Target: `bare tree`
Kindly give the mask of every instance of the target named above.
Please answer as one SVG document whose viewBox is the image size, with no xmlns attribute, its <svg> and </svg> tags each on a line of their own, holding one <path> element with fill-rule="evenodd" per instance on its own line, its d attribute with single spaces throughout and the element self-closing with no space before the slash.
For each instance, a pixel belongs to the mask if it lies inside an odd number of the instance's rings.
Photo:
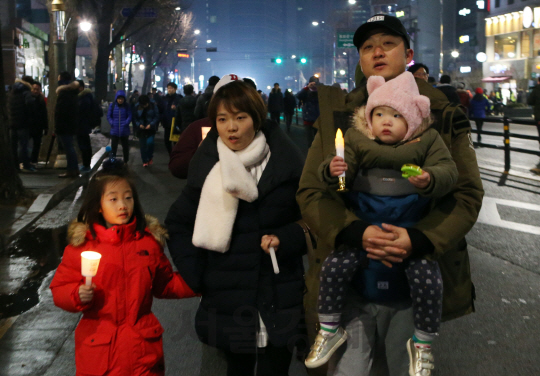
<svg viewBox="0 0 540 376">
<path fill-rule="evenodd" d="M 190 48 L 194 42 L 192 31 L 192 14 L 189 12 L 177 12 L 173 11 L 172 13 L 163 12 L 156 23 L 151 28 L 153 32 L 139 33 L 131 38 L 131 42 L 135 43 L 142 52 L 145 64 L 144 77 L 142 92 L 145 93 L 150 89 L 152 70 L 157 66 L 167 66 L 173 69 L 179 61 L 175 51 L 180 48 Z"/>
<path fill-rule="evenodd" d="M 4 78 L 3 57 L 0 53 L 0 171 L 2 171 L 2 177 L 0 180 L 0 202 L 15 203 L 27 195 L 16 168 L 16 163 L 11 146 L 9 134 L 9 125 L 7 111 L 7 100 L 4 88 Z M 2 40 L 1 30 L 2 26 L 0 22 L 0 40 Z"/>
</svg>

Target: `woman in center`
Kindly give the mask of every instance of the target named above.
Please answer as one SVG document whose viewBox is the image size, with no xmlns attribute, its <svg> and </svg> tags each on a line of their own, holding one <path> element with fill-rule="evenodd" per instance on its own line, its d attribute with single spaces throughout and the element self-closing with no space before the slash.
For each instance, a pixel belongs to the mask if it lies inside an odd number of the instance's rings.
<svg viewBox="0 0 540 376">
<path fill-rule="evenodd" d="M 183 278 L 194 291 L 203 294 L 195 319 L 195 329 L 201 341 L 222 350 L 227 361 L 227 375 L 287 375 L 295 344 L 301 338 L 302 308 L 304 285 L 302 256 L 307 251 L 303 228 L 297 222 L 301 216 L 295 197 L 303 165 L 303 159 L 299 150 L 275 123 L 266 119 L 266 109 L 261 97 L 252 87 L 237 79 L 235 75 L 227 75 L 218 83 L 207 112 L 213 126 L 191 161 L 186 187 L 170 209 L 166 221 L 170 235 L 169 249 L 174 262 Z M 272 246 L 275 251 L 280 274 L 274 273 L 270 252 Z"/>
</svg>

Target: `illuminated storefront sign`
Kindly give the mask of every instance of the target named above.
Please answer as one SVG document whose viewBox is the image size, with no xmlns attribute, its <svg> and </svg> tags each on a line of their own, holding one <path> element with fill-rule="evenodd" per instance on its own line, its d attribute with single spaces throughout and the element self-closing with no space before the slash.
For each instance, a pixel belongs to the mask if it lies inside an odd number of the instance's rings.
<svg viewBox="0 0 540 376">
<path fill-rule="evenodd" d="M 460 72 L 463 73 L 470 73 L 471 71 L 471 67 L 469 66 L 461 66 L 460 68 Z"/>
<path fill-rule="evenodd" d="M 461 43 L 465 43 L 469 42 L 469 35 L 463 35 L 459 37 L 459 42 Z"/>
<path fill-rule="evenodd" d="M 489 67 L 490 71 L 497 74 L 506 72 L 509 68 L 507 65 L 497 64 Z"/>
<path fill-rule="evenodd" d="M 462 8 L 464 9 L 459 10 L 458 14 L 462 16 L 466 16 L 471 13 L 471 10 L 467 8 Z"/>
<path fill-rule="evenodd" d="M 528 6 L 524 8 L 522 17 L 523 21 L 523 27 L 525 28 L 530 28 L 533 22 L 533 10 Z"/>
</svg>

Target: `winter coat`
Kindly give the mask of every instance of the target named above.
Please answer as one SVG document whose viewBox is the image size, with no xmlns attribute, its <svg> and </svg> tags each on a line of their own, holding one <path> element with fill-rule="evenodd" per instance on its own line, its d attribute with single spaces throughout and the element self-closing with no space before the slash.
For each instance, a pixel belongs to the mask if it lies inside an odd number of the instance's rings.
<svg viewBox="0 0 540 376">
<path fill-rule="evenodd" d="M 303 120 L 306 122 L 312 123 L 316 121 L 320 114 L 319 107 L 319 103 L 317 85 L 314 87 L 309 87 L 307 86 L 297 93 L 297 97 L 302 103 L 302 112 Z"/>
<path fill-rule="evenodd" d="M 457 93 L 457 89 L 453 86 L 449 84 L 440 84 L 435 87 L 444 93 L 444 94 L 451 103 L 460 104 L 461 104 L 460 98 L 459 97 Z"/>
<path fill-rule="evenodd" d="M 69 244 L 66 248 L 61 262 L 50 285 L 55 305 L 69 312 L 84 312 L 75 332 L 75 359 L 77 375 L 146 375 L 164 375 L 164 364 L 162 342 L 163 329 L 151 310 L 153 298 L 187 298 L 195 295 L 178 273 L 174 273 L 162 249 L 167 234 L 155 218 L 147 216 L 148 227 L 144 233 L 136 232 L 136 221 L 107 229 L 100 225 L 94 225 L 96 236 L 94 240 L 86 224 L 74 221 L 69 227 L 68 234 Z M 91 279 L 95 285 L 94 298 L 90 303 L 84 304 L 80 301 L 78 290 L 84 279 L 81 274 L 81 252 L 88 250 L 97 251 L 102 255 L 96 276 Z"/>
<path fill-rule="evenodd" d="M 430 99 L 432 113 L 436 120 L 432 127 L 440 133 L 460 173 L 452 191 L 447 195 L 432 202 L 433 206 L 427 216 L 408 230 L 413 246 L 413 254 L 425 246 L 425 240 L 434 250 L 430 256 L 439 262 L 444 283 L 443 319 L 448 320 L 473 312 L 474 289 L 471 279 L 467 247 L 464 237 L 476 221 L 482 203 L 483 191 L 475 153 L 470 141 L 470 122 L 459 108 L 455 110 L 449 122 L 442 119 L 443 110 L 448 106 L 448 100 L 442 93 L 423 80 L 416 79 L 420 94 L 425 95 Z M 305 300 L 306 318 L 309 330 L 314 330 L 317 319 L 317 300 L 319 288 L 319 274 L 322 262 L 337 245 L 344 244 L 362 248 L 357 242 L 368 224 L 362 221 L 344 205 L 338 193 L 320 180 L 318 174 L 319 167 L 326 157 L 335 150 L 336 128 L 349 129 L 351 116 L 355 109 L 366 102 L 368 94 L 365 85 L 347 94 L 337 88 L 322 85 L 318 89 L 321 114 L 314 126 L 318 131 L 307 157 L 297 196 L 304 220 L 318 237 L 317 247 L 309 258 L 310 268 L 306 274 L 307 293 Z"/>
<path fill-rule="evenodd" d="M 196 120 L 195 114 L 194 113 L 197 102 L 197 97 L 191 95 L 187 95 L 180 99 L 178 104 L 176 113 L 175 126 L 182 132 L 192 123 Z"/>
<path fill-rule="evenodd" d="M 272 89 L 269 95 L 268 104 L 268 111 L 269 113 L 278 112 L 283 112 L 284 108 L 283 94 L 282 93 L 280 88 L 279 87 L 276 91 L 275 87 L 274 89 Z"/>
<path fill-rule="evenodd" d="M 57 100 L 55 108 L 55 133 L 58 135 L 76 135 L 78 131 L 79 119 L 78 99 L 79 87 L 78 81 L 74 81 L 70 83 L 65 82 L 59 85 L 56 90 L 57 96 Z"/>
<path fill-rule="evenodd" d="M 146 110 L 138 103 L 134 107 L 135 109 L 133 114 L 134 126 L 134 133 L 139 137 L 143 136 L 148 137 L 156 133 L 159 125 L 159 112 L 158 108 L 156 104 L 150 101 Z M 150 124 L 151 125 L 150 129 L 140 129 L 141 124 L 145 127 Z"/>
<path fill-rule="evenodd" d="M 125 91 L 119 89 L 116 94 L 114 102 L 110 104 L 107 114 L 107 118 L 111 126 L 110 135 L 113 136 L 124 137 L 128 137 L 130 133 L 129 125 L 132 119 L 132 114 L 131 107 L 126 101 L 121 105 L 118 104 L 117 99 L 121 96 L 126 98 Z"/>
<path fill-rule="evenodd" d="M 78 131 L 80 135 L 86 134 L 90 134 L 93 127 L 91 122 L 94 117 L 94 100 L 91 89 L 86 88 L 78 94 L 79 112 L 79 124 Z"/>
<path fill-rule="evenodd" d="M 171 173 L 176 177 L 182 179 L 186 179 L 188 175 L 188 170 L 190 162 L 200 145 L 202 140 L 202 127 L 213 127 L 210 119 L 206 117 L 190 124 L 182 133 L 178 141 L 174 146 L 171 153 L 168 167 Z"/>
<path fill-rule="evenodd" d="M 529 96 L 528 101 L 527 103 L 533 107 L 534 116 L 537 122 L 539 122 L 540 120 L 540 84 L 537 84 L 533 89 L 530 95 Z"/>
<path fill-rule="evenodd" d="M 163 127 L 170 130 L 171 124 L 172 124 L 172 120 L 176 115 L 177 108 L 180 100 L 183 96 L 179 94 L 175 93 L 172 95 L 166 94 L 160 101 L 162 110 L 160 110 L 161 116 L 161 123 Z M 176 108 L 174 109 L 170 108 L 174 105 Z"/>
<path fill-rule="evenodd" d="M 470 118 L 482 118 L 482 119 L 486 117 L 486 111 L 489 111 L 490 107 L 489 101 L 481 94 L 475 94 L 475 95 L 470 102 L 469 108 L 470 112 Z"/>
<path fill-rule="evenodd" d="M 202 119 L 207 117 L 208 106 L 214 91 L 215 85 L 209 85 L 205 90 L 205 92 L 197 98 L 196 107 L 195 105 L 194 113 L 196 120 Z"/>
<path fill-rule="evenodd" d="M 166 221 L 170 235 L 169 248 L 174 262 L 182 276 L 193 290 L 202 292 L 202 298 L 195 319 L 195 327 L 200 340 L 210 345 L 229 350 L 241 349 L 255 352 L 256 332 L 259 326 L 258 311 L 261 316 L 269 335 L 269 341 L 275 346 L 293 346 L 299 335 L 299 322 L 302 317 L 302 300 L 304 288 L 302 257 L 306 250 L 305 237 L 302 229 L 295 221 L 300 220 L 300 211 L 294 198 L 303 164 L 303 159 L 298 149 L 277 125 L 268 120 L 263 130 L 270 148 L 271 155 L 258 184 L 258 199 L 251 203 L 240 199 L 232 234 L 229 250 L 223 253 L 195 247 L 192 242 L 193 228 L 198 208 L 202 187 L 208 174 L 218 160 L 217 143 L 218 134 L 215 128 L 210 131 L 192 160 L 186 186 L 180 196 L 170 209 Z M 280 239 L 280 245 L 276 255 L 280 270 L 280 274 L 274 274 L 270 256 L 261 249 L 261 237 L 266 234 L 274 234 Z"/>
<path fill-rule="evenodd" d="M 31 135 L 43 135 L 44 132 L 48 131 L 48 113 L 45 99 L 42 94 L 37 97 L 34 97 L 35 100 L 33 108 L 34 112 L 32 118 L 33 118 L 30 130 Z"/>
<path fill-rule="evenodd" d="M 31 93 L 32 86 L 28 83 L 19 79 L 17 79 L 14 84 L 8 98 L 9 120 L 10 127 L 13 129 L 29 129 L 34 120 L 33 116 L 34 112 L 34 105 L 35 99 Z"/>
<path fill-rule="evenodd" d="M 294 111 L 297 105 L 296 98 L 289 92 L 287 92 L 284 97 L 284 112 L 290 114 L 294 113 Z"/>
</svg>

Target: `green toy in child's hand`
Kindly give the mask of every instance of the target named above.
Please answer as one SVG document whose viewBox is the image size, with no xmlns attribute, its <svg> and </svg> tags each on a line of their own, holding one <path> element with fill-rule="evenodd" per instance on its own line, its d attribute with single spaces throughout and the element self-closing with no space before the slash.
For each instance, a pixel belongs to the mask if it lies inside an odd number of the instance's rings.
<svg viewBox="0 0 540 376">
<path fill-rule="evenodd" d="M 404 164 L 401 168 L 402 173 L 403 171 L 402 177 L 404 178 L 408 178 L 414 176 L 418 176 L 422 174 L 423 173 L 422 169 L 418 166 L 413 164 Z"/>
</svg>

